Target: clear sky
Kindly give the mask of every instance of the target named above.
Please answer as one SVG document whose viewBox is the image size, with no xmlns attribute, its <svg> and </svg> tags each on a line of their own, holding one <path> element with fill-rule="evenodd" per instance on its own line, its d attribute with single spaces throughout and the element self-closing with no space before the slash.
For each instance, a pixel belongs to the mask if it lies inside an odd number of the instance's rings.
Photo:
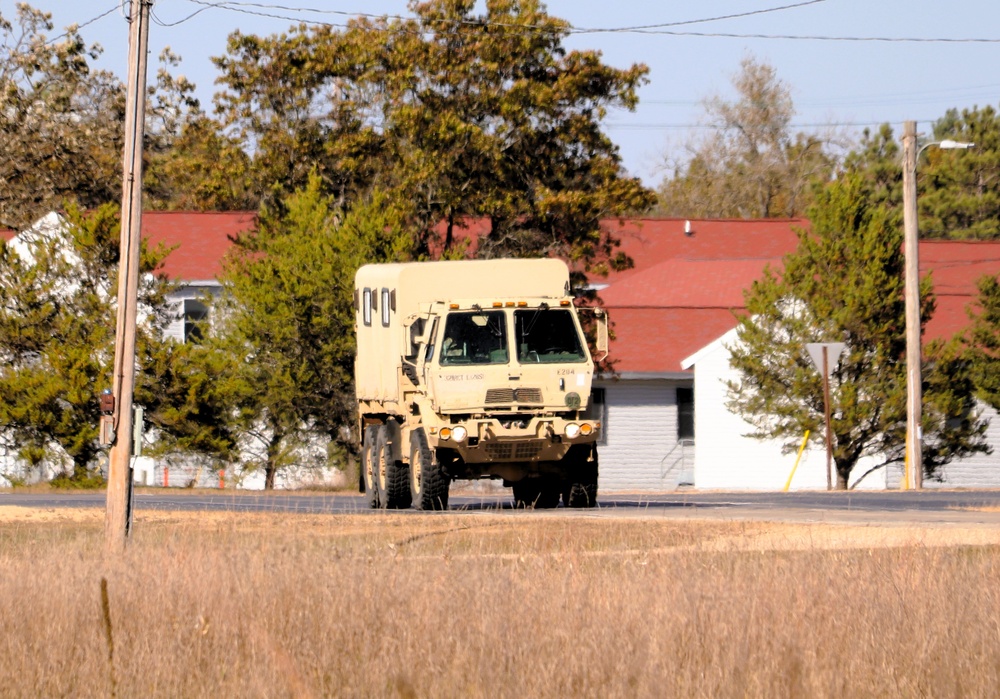
<svg viewBox="0 0 1000 699">
<path fill-rule="evenodd" d="M 774 66 L 780 79 L 790 86 L 797 113 L 793 123 L 797 130 L 810 131 L 838 125 L 850 132 L 889 121 L 899 134 L 903 120 L 916 120 L 922 132 L 948 109 L 1000 104 L 1000 1 L 987 0 L 702 0 L 698 2 L 618 0 L 550 0 L 547 11 L 580 29 L 613 30 L 575 33 L 565 41 L 568 48 L 599 49 L 607 63 L 621 67 L 644 62 L 651 70 L 636 113 L 612 112 L 606 121 L 606 130 L 620 147 L 626 168 L 652 186 L 663 177 L 659 165 L 667 153 L 679 158 L 703 116 L 701 101 L 709 95 L 733 96 L 729 81 L 747 53 Z M 150 52 L 153 59 L 168 45 L 184 59 L 177 72 L 197 83 L 204 108 L 210 109 L 216 71 L 209 58 L 223 53 L 227 35 L 234 30 L 264 35 L 279 33 L 300 20 L 342 24 L 354 13 L 408 15 L 406 0 L 156 0 L 150 34 Z M 52 13 L 57 29 L 78 22 L 85 39 L 106 49 L 99 65 L 125 76 L 128 31 L 117 0 L 28 0 L 34 6 Z M 0 14 L 13 19 L 15 2 L 0 0 Z M 621 29 L 665 24 L 675 25 L 627 31 Z"/>
</svg>

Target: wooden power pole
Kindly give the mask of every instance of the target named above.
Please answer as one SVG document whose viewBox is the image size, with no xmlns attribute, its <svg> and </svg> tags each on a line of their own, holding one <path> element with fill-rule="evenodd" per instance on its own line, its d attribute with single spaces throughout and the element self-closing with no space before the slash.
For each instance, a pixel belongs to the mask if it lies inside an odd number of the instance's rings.
<svg viewBox="0 0 1000 699">
<path fill-rule="evenodd" d="M 115 399 L 113 412 L 114 440 L 110 451 L 105 525 L 105 541 L 108 552 L 117 553 L 123 550 L 128 532 L 132 477 L 133 402 L 141 227 L 142 172 L 149 14 L 152 0 L 131 0 L 129 15 L 129 56 L 123 161 L 123 187 L 114 370 L 112 391 Z"/>
<path fill-rule="evenodd" d="M 906 484 L 908 488 L 919 489 L 922 485 L 922 404 L 921 337 L 919 284 L 919 263 L 916 174 L 917 146 L 916 121 L 905 121 L 902 138 L 903 152 L 903 195 L 905 282 L 904 286 L 907 384 Z"/>
</svg>

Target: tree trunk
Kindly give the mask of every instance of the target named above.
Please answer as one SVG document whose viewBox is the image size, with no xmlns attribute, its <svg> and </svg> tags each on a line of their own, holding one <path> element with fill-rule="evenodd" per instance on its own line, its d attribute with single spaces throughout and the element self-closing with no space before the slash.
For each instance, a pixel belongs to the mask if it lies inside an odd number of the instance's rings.
<svg viewBox="0 0 1000 699">
<path fill-rule="evenodd" d="M 265 479 L 264 490 L 274 490 L 276 472 L 279 467 L 280 445 L 284 435 L 279 431 L 275 430 L 272 435 L 267 447 L 267 460 L 265 466 Z"/>
<path fill-rule="evenodd" d="M 837 467 L 836 472 L 837 477 L 836 482 L 836 490 L 840 491 L 844 491 L 848 490 L 848 485 L 849 471 L 844 471 Z"/>
</svg>

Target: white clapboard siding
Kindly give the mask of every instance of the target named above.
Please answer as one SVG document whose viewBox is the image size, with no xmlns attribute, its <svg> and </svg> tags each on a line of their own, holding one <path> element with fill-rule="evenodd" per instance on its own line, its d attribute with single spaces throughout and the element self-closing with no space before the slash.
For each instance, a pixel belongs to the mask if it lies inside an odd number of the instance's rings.
<svg viewBox="0 0 1000 699">
<path fill-rule="evenodd" d="M 795 463 L 796 453 L 783 453 L 781 442 L 763 441 L 747 436 L 753 427 L 726 407 L 727 397 L 726 381 L 736 379 L 736 374 L 729 365 L 729 352 L 724 343 L 716 342 L 699 352 L 694 367 L 695 432 L 696 436 L 694 473 L 695 487 L 707 489 L 751 489 L 780 490 L 786 485 Z M 820 444 L 811 443 L 807 448 L 791 482 L 791 489 L 826 487 L 825 455 Z"/>
<path fill-rule="evenodd" d="M 782 453 L 782 444 L 775 440 L 757 440 L 746 436 L 752 427 L 727 408 L 727 381 L 737 379 L 736 372 L 730 367 L 728 346 L 737 341 L 732 331 L 684 361 L 684 366 L 693 366 L 695 379 L 695 486 L 704 489 L 738 489 L 777 490 L 783 488 L 794 466 L 796 453 Z M 990 419 L 986 440 L 998 453 L 980 454 L 950 463 L 941 470 L 939 479 L 924 479 L 925 488 L 961 488 L 1000 487 L 1000 421 L 992 408 L 981 406 L 984 416 Z M 791 484 L 791 489 L 826 488 L 826 461 L 821 435 L 813 435 Z M 878 457 L 865 457 L 851 473 L 851 486 L 866 489 L 899 488 L 902 477 L 902 465 L 896 463 L 874 470 L 859 483 L 859 479 L 880 461 Z"/>
<path fill-rule="evenodd" d="M 949 463 L 942 468 L 939 475 L 941 480 L 924 478 L 924 486 L 930 488 L 1000 488 L 1000 417 L 994 409 L 981 403 L 980 408 L 982 416 L 990 420 L 985 439 L 993 448 L 993 454 L 978 454 Z"/>
<path fill-rule="evenodd" d="M 680 469 L 664 474 L 661 469 L 668 467 L 662 460 L 672 452 L 680 457 L 680 451 L 674 451 L 678 443 L 678 418 L 676 388 L 681 385 L 690 387 L 691 383 L 665 380 L 604 382 L 607 413 L 605 428 L 607 443 L 599 446 L 600 463 L 599 486 L 600 491 L 660 491 L 676 487 Z"/>
</svg>

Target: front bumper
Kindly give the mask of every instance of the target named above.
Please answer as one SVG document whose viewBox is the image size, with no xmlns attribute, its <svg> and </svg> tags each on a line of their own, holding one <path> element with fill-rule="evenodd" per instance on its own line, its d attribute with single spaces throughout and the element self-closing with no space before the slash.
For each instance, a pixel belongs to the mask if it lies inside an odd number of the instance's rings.
<svg viewBox="0 0 1000 699">
<path fill-rule="evenodd" d="M 502 462 L 560 461 L 572 445 L 594 443 L 599 438 L 601 426 L 597 420 L 574 420 L 553 416 L 517 416 L 506 417 L 477 417 L 430 427 L 428 435 L 433 446 L 455 450 L 466 464 Z M 464 429 L 465 435 L 463 439 L 456 438 L 461 432 L 460 428 Z"/>
</svg>

